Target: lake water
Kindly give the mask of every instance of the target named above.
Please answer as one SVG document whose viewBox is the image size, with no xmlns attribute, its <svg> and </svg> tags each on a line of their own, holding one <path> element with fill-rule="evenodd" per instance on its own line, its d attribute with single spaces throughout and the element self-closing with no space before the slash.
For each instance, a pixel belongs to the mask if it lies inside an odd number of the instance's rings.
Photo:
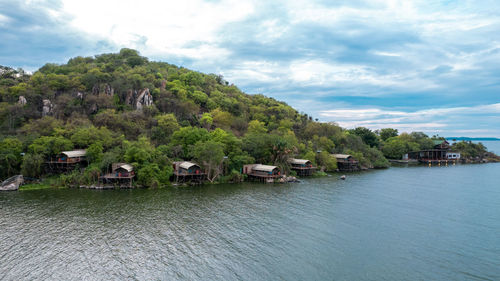
<svg viewBox="0 0 500 281">
<path fill-rule="evenodd" d="M 500 141 L 482 141 L 480 142 L 488 148 L 488 151 L 494 152 L 495 154 L 500 155 Z"/>
<path fill-rule="evenodd" d="M 247 184 L 140 190 L 101 191 L 68 189 L 64 190 L 39 190 L 0 193 L 0 280 L 316 280 L 500 280 L 500 163 L 439 167 L 403 167 L 349 174 L 345 181 L 339 180 L 338 175 L 304 180 L 300 183 L 283 185 Z"/>
</svg>

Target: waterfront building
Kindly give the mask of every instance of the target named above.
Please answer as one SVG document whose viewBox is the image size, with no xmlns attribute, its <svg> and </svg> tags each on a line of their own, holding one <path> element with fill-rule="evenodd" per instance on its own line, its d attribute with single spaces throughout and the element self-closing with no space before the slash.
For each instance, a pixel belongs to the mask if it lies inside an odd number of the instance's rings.
<svg viewBox="0 0 500 281">
<path fill-rule="evenodd" d="M 359 162 L 350 155 L 346 154 L 333 154 L 332 156 L 336 158 L 337 162 L 337 167 L 339 171 L 345 171 L 347 172 L 360 170 L 359 163 Z"/>
<path fill-rule="evenodd" d="M 71 151 L 64 151 L 60 154 L 54 157 L 52 157 L 47 161 L 45 162 L 48 172 L 64 172 L 69 171 L 75 169 L 77 165 L 86 164 L 86 150 L 75 150 Z"/>
<path fill-rule="evenodd" d="M 175 161 L 173 165 L 175 181 L 178 183 L 183 183 L 187 182 L 192 183 L 201 183 L 206 179 L 206 174 L 198 164 L 186 161 Z"/>
<path fill-rule="evenodd" d="M 133 166 L 127 163 L 112 163 L 112 172 L 104 175 L 105 176 L 100 177 L 100 182 L 104 185 L 108 184 L 117 185 L 120 187 L 126 187 L 131 188 L 133 183 L 133 179 L 135 176 L 135 174 Z"/>
<path fill-rule="evenodd" d="M 287 161 L 289 162 L 291 166 L 291 170 L 295 171 L 296 172 L 298 176 L 311 176 L 317 168 L 312 165 L 312 162 L 306 159 L 299 159 L 291 158 Z"/>
<path fill-rule="evenodd" d="M 415 151 L 408 153 L 408 158 L 411 159 L 418 160 L 419 162 L 428 164 L 446 162 L 449 160 L 453 161 L 459 159 L 460 157 L 456 158 L 458 153 L 452 153 L 452 155 L 455 154 L 455 158 L 448 158 L 448 152 L 450 148 L 450 144 L 445 140 L 434 140 L 434 145 L 432 149 L 421 150 L 419 151 Z"/>
<path fill-rule="evenodd" d="M 243 174 L 246 174 L 248 177 L 248 179 L 253 180 L 269 182 L 274 182 L 277 178 L 281 177 L 281 173 L 280 169 L 276 166 L 257 164 L 249 164 L 243 166 Z"/>
</svg>

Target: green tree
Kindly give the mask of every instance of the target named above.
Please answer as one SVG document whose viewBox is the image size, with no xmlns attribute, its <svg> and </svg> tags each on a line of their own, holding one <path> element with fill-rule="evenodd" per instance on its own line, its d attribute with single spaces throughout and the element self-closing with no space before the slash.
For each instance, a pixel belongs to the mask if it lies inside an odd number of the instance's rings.
<svg viewBox="0 0 500 281">
<path fill-rule="evenodd" d="M 210 113 L 203 113 L 202 118 L 200 119 L 200 123 L 206 130 L 210 129 L 213 123 L 213 119 Z"/>
<path fill-rule="evenodd" d="M 61 136 L 42 136 L 42 137 L 35 139 L 33 143 L 29 147 L 29 153 L 40 154 L 45 158 L 59 154 L 63 151 L 68 151 L 73 149 L 73 143 L 69 140 Z"/>
<path fill-rule="evenodd" d="M 91 163 L 99 163 L 102 161 L 103 155 L 103 148 L 101 144 L 102 143 L 97 142 L 90 145 L 86 150 L 86 154 L 87 160 Z"/>
<path fill-rule="evenodd" d="M 337 162 L 336 158 L 326 151 L 322 151 L 316 154 L 316 161 L 319 166 L 320 166 L 322 170 L 327 171 L 335 171 L 337 168 Z"/>
<path fill-rule="evenodd" d="M 211 114 L 213 117 L 213 121 L 216 126 L 221 128 L 228 129 L 229 129 L 233 121 L 233 116 L 228 112 L 223 111 L 219 109 L 216 109 L 211 112 Z"/>
<path fill-rule="evenodd" d="M 0 175 L 2 178 L 11 176 L 18 172 L 21 161 L 22 144 L 19 140 L 15 138 L 10 137 L 3 139 L 0 143 Z"/>
<path fill-rule="evenodd" d="M 174 114 L 170 113 L 171 114 L 163 114 L 156 117 L 157 123 L 158 121 L 158 126 L 152 129 L 152 139 L 156 141 L 159 144 L 167 144 L 169 141 L 172 134 L 180 128 L 177 120 Z"/>
<path fill-rule="evenodd" d="M 385 141 L 389 138 L 393 137 L 397 137 L 398 135 L 398 130 L 396 129 L 388 128 L 384 128 L 380 130 L 375 131 L 377 132 L 377 133 L 383 141 Z"/>
<path fill-rule="evenodd" d="M 172 138 L 170 144 L 171 147 L 176 146 L 182 146 L 183 150 L 183 158 L 187 158 L 190 154 L 190 146 L 191 146 L 200 141 L 204 141 L 209 139 L 209 134 L 206 129 L 188 126 L 189 127 L 184 127 L 173 133 Z"/>
<path fill-rule="evenodd" d="M 87 127 L 77 128 L 71 136 L 71 141 L 77 146 L 81 148 L 86 148 L 92 144 L 96 143 L 100 143 L 103 148 L 109 148 L 113 143 L 113 135 L 111 131 L 105 127 L 97 128 L 93 126 Z"/>
<path fill-rule="evenodd" d="M 29 153 L 25 155 L 24 154 L 23 160 L 21 166 L 21 173 L 25 176 L 35 178 L 37 178 L 42 175 L 42 169 L 44 161 L 43 155 L 37 154 L 33 154 Z"/>
<path fill-rule="evenodd" d="M 209 140 L 205 142 L 199 142 L 195 144 L 192 153 L 195 160 L 203 166 L 207 173 L 207 178 L 211 183 L 215 180 L 221 175 L 223 171 L 224 149 L 224 145 L 219 142 Z"/>
<path fill-rule="evenodd" d="M 249 122 L 247 133 L 252 134 L 263 134 L 267 133 L 267 130 L 265 126 L 264 122 L 262 122 L 257 120 L 253 120 Z"/>
<path fill-rule="evenodd" d="M 146 187 L 158 187 L 160 184 L 159 178 L 161 178 L 161 171 L 157 164 L 147 164 L 143 166 L 143 167 L 139 169 L 137 173 L 138 183 Z"/>
<path fill-rule="evenodd" d="M 145 164 L 150 163 L 153 158 L 154 147 L 151 144 L 149 140 L 145 137 L 141 137 L 138 141 L 126 143 L 126 149 L 124 157 L 125 161 L 129 163 L 133 163 L 135 167 L 140 167 Z"/>
<path fill-rule="evenodd" d="M 382 149 L 383 154 L 388 158 L 393 159 L 401 159 L 403 155 L 409 152 L 419 150 L 420 148 L 419 144 L 411 141 L 409 141 L 413 139 L 407 139 L 399 137 L 392 137 L 387 140 L 384 145 Z"/>
<path fill-rule="evenodd" d="M 379 145 L 379 141 L 378 136 L 369 129 L 364 127 L 358 127 L 356 128 L 350 131 L 350 132 L 356 135 L 360 136 L 363 141 L 363 142 L 372 147 L 376 147 Z"/>
</svg>

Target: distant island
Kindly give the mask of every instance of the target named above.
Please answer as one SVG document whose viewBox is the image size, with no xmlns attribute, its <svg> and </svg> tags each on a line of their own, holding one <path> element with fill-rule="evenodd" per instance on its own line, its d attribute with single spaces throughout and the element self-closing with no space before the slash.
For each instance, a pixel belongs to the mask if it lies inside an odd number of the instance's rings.
<svg viewBox="0 0 500 281">
<path fill-rule="evenodd" d="M 464 141 L 500 141 L 500 138 L 488 137 L 477 137 L 473 138 L 469 137 L 448 137 L 445 139 L 449 140 Z"/>
</svg>

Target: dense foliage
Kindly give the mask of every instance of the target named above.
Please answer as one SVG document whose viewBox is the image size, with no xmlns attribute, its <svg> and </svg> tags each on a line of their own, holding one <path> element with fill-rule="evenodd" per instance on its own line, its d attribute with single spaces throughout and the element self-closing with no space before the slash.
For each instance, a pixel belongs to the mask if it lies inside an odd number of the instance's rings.
<svg viewBox="0 0 500 281">
<path fill-rule="evenodd" d="M 286 104 L 261 95 L 247 95 L 219 75 L 204 74 L 161 62 L 152 62 L 130 49 L 123 49 L 118 53 L 73 58 L 63 65 L 47 64 L 31 75 L 20 70 L 0 67 L 0 177 L 5 177 L 21 172 L 31 177 L 41 177 L 43 172 L 42 165 L 46 159 L 65 150 L 85 148 L 90 163 L 84 174 L 76 172 L 61 177 L 67 183 L 90 182 L 100 173 L 108 172 L 113 162 L 128 162 L 133 164 L 140 184 L 151 186 L 167 184 L 172 171 L 172 160 L 196 160 L 209 171 L 210 181 L 224 175 L 237 178 L 243 164 L 258 163 L 279 165 L 284 171 L 289 171 L 288 157 L 307 158 L 327 171 L 336 169 L 336 162 L 331 153 L 352 153 L 367 168 L 380 168 L 389 166 L 385 157 L 398 158 L 403 153 L 429 144 L 417 134 L 405 135 L 384 128 L 378 135 L 364 127 L 346 131 L 333 123 L 318 123 L 306 114 L 301 114 Z M 147 88 L 153 100 L 153 105 L 141 106 L 140 95 Z"/>
</svg>

